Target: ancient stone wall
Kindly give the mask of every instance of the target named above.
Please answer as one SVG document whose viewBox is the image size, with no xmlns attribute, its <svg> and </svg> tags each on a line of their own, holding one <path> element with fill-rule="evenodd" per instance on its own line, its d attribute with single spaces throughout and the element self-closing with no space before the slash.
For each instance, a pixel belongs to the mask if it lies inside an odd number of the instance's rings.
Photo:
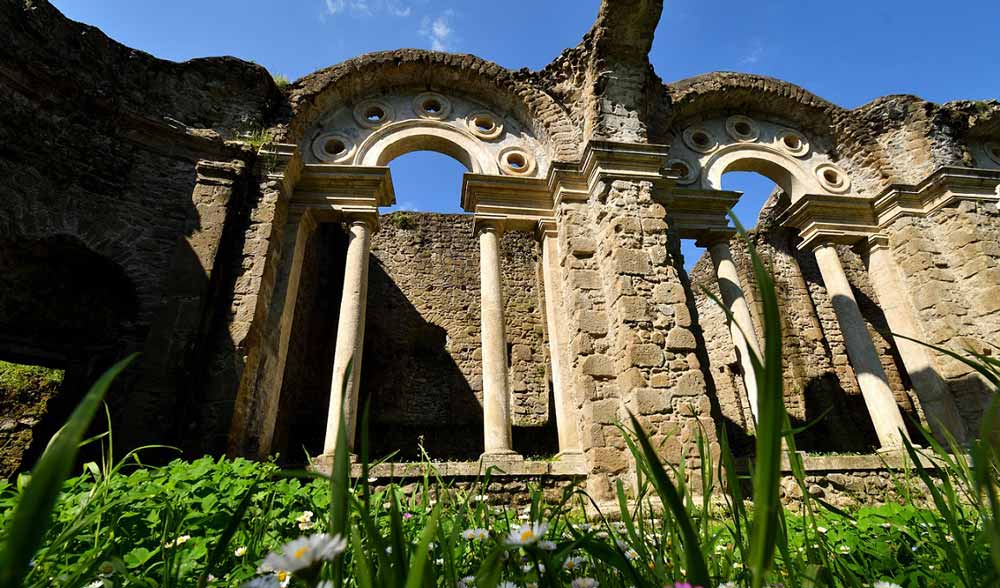
<svg viewBox="0 0 1000 588">
<path fill-rule="evenodd" d="M 401 450 L 400 459 L 421 457 L 416 451 L 419 438 L 433 458 L 477 459 L 482 450 L 482 378 L 480 320 L 479 245 L 473 233 L 471 216 L 400 212 L 384 216 L 381 229 L 373 238 L 370 268 L 364 358 L 362 366 L 361 397 L 371 401 L 371 432 L 380 453 Z M 501 265 L 504 276 L 506 329 L 515 445 L 522 429 L 539 429 L 550 423 L 549 390 L 535 238 L 529 233 L 507 232 L 501 240 Z M 550 444 L 524 448 L 532 455 L 555 453 Z"/>
<path fill-rule="evenodd" d="M 902 218 L 895 221 L 887 231 L 893 257 L 907 288 L 906 297 L 920 322 L 923 336 L 928 342 L 955 350 L 969 349 L 992 355 L 989 343 L 997 341 L 1000 331 L 1000 215 L 995 204 L 977 205 L 969 202 L 940 210 L 925 218 Z M 972 432 L 978 429 L 983 411 L 990 396 L 983 382 L 968 366 L 940 354 L 935 354 L 934 363 L 939 373 L 947 382 L 963 420 Z"/>
</svg>

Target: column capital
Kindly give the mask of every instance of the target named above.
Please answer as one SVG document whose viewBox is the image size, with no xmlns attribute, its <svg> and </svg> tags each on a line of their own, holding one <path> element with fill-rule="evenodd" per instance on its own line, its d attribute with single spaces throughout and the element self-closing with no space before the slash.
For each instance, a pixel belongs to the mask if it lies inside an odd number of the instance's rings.
<svg viewBox="0 0 1000 588">
<path fill-rule="evenodd" d="M 373 233 L 378 231 L 380 227 L 377 212 L 346 212 L 341 219 L 341 222 L 348 227 L 359 225 L 363 226 Z"/>
<path fill-rule="evenodd" d="M 476 215 L 474 218 L 474 232 L 477 236 L 484 232 L 491 232 L 496 233 L 498 237 L 502 236 L 506 228 L 506 219 L 503 217 L 495 217 Z"/>
<path fill-rule="evenodd" d="M 737 231 L 730 229 L 718 230 L 706 231 L 700 235 L 696 241 L 696 246 L 700 247 L 709 248 L 720 243 L 724 243 L 728 245 L 730 241 L 735 237 Z"/>
</svg>

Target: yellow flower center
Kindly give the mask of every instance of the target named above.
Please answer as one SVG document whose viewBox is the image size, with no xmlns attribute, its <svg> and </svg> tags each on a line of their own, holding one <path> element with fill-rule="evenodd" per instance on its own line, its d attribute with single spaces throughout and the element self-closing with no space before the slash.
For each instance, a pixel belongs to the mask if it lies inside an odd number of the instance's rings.
<svg viewBox="0 0 1000 588">
<path fill-rule="evenodd" d="M 281 570 L 283 571 L 278 571 L 276 574 L 279 581 L 283 582 L 288 579 L 289 575 L 290 574 L 286 571 Z"/>
<path fill-rule="evenodd" d="M 300 559 L 309 551 L 308 547 L 303 546 L 296 550 L 293 555 L 296 559 Z"/>
<path fill-rule="evenodd" d="M 526 542 L 536 537 L 533 531 L 529 529 L 521 532 L 520 539 L 522 542 Z"/>
</svg>

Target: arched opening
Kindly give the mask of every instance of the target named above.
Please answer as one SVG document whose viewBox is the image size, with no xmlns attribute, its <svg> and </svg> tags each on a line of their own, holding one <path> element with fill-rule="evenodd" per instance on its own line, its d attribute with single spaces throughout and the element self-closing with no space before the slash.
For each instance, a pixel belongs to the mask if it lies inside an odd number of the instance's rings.
<svg viewBox="0 0 1000 588">
<path fill-rule="evenodd" d="M 393 143 L 381 152 L 393 155 L 381 163 L 390 166 L 397 205 L 380 211 L 380 230 L 371 237 L 364 342 L 359 383 L 356 449 L 361 446 L 361 415 L 366 404 L 370 406 L 368 433 L 371 458 L 378 459 L 392 455 L 394 461 L 420 461 L 426 455 L 435 460 L 469 461 L 478 459 L 484 450 L 480 317 L 479 242 L 472 229 L 472 217 L 460 207 L 463 175 L 470 167 L 445 143 L 410 140 Z M 276 446 L 295 459 L 303 446 L 313 456 L 322 450 L 326 411 L 329 396 L 347 239 L 340 227 L 321 225 L 307 243 L 277 426 Z M 509 231 L 500 241 L 504 279 L 514 445 L 528 456 L 551 455 L 559 451 L 544 348 L 537 247 L 533 234 Z"/>
<path fill-rule="evenodd" d="M 0 414 L 6 423 L 0 435 L 1 476 L 11 475 L 18 467 L 28 467 L 38 457 L 52 435 L 62 424 L 87 388 L 108 365 L 137 345 L 138 335 L 134 332 L 138 306 L 134 287 L 119 266 L 90 250 L 76 239 L 68 236 L 55 236 L 44 239 L 0 241 L 0 361 L 5 363 L 3 393 L 0 399 Z M 117 413 L 126 399 L 114 394 L 109 397 L 113 413 Z"/>
<path fill-rule="evenodd" d="M 782 324 L 785 401 L 793 426 L 812 425 L 796 438 L 800 449 L 817 452 L 870 452 L 879 446 L 869 413 L 846 359 L 835 314 L 820 293 L 818 270 L 811 252 L 797 250 L 795 232 L 780 227 L 773 221 L 795 196 L 786 193 L 780 184 L 789 182 L 789 172 L 771 165 L 734 161 L 727 166 L 729 170 L 720 180 L 722 189 L 744 192 L 733 211 L 749 231 L 751 240 L 775 278 Z M 695 292 L 700 324 L 704 334 L 711 374 L 722 414 L 731 437 L 745 443 L 738 448 L 748 452 L 753 418 L 746 392 L 744 368 L 735 349 L 724 312 L 701 291 L 701 285 L 718 294 L 717 276 L 710 256 L 687 243 L 688 250 L 701 255 L 697 262 L 688 266 Z M 754 336 L 762 340 L 761 310 L 746 246 L 737 239 L 729 244 L 752 319 Z M 751 167 L 753 172 L 740 171 Z"/>
</svg>

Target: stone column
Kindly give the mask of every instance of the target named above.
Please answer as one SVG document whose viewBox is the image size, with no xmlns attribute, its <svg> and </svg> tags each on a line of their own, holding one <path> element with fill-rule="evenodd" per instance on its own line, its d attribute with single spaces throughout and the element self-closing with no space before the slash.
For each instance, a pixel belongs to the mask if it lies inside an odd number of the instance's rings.
<svg viewBox="0 0 1000 588">
<path fill-rule="evenodd" d="M 499 244 L 502 228 L 497 222 L 479 222 L 476 227 L 480 245 L 482 360 L 484 436 L 484 457 L 498 456 L 508 458 L 518 455 L 512 450 L 510 395 L 508 381 L 508 370 Z"/>
<path fill-rule="evenodd" d="M 935 437 L 943 443 L 947 441 L 946 430 L 957 442 L 964 442 L 967 432 L 947 385 L 936 369 L 930 349 L 918 343 L 899 337 L 894 337 L 895 344 Z M 915 311 L 909 304 L 907 298 L 907 288 L 903 281 L 884 236 L 869 238 L 868 272 L 891 332 L 921 340 L 926 339 L 916 320 Z"/>
<path fill-rule="evenodd" d="M 559 259 L 557 249 L 557 237 L 553 221 L 540 225 L 539 229 L 542 248 L 542 270 L 544 285 L 545 306 L 551 364 L 553 393 L 555 405 L 555 414 L 560 452 L 561 456 L 581 454 L 581 450 L 577 425 L 578 417 L 575 402 L 566 384 L 572 380 L 567 370 L 568 366 L 566 355 L 568 348 L 560 319 L 562 307 L 559 277 Z"/>
<path fill-rule="evenodd" d="M 758 393 L 755 372 L 750 356 L 751 351 L 762 359 L 760 348 L 755 332 L 749 307 L 744 296 L 736 266 L 732 259 L 728 238 L 720 237 L 709 245 L 709 251 L 716 273 L 722 301 L 731 314 L 730 332 L 742 369 L 748 400 L 755 423 L 758 418 Z"/>
<path fill-rule="evenodd" d="M 369 218 L 357 218 L 350 221 L 343 290 L 338 321 L 338 325 L 328 418 L 324 447 L 324 455 L 332 455 L 335 451 L 341 417 L 343 413 L 349 451 L 353 450 L 357 415 L 357 401 L 362 360 L 368 278 L 370 241 L 375 222 Z M 347 374 L 347 366 L 353 360 L 351 372 Z"/>
<path fill-rule="evenodd" d="M 840 260 L 835 247 L 832 243 L 822 243 L 815 247 L 814 254 L 843 335 L 849 359 L 857 377 L 859 385 L 881 445 L 883 449 L 897 449 L 902 447 L 902 436 L 907 436 L 904 421 L 889 386 L 888 381 Z"/>
</svg>

